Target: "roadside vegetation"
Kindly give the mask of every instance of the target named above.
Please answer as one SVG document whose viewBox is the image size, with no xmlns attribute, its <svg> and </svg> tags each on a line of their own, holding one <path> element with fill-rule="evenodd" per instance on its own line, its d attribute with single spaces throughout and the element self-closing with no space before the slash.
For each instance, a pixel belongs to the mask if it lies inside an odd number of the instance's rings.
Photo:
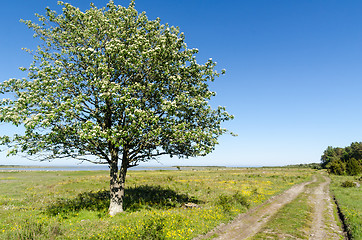
<svg viewBox="0 0 362 240">
<path fill-rule="evenodd" d="M 343 148 L 330 146 L 326 149 L 321 157 L 321 166 L 326 169 L 330 174 L 332 181 L 330 188 L 340 209 L 340 215 L 344 222 L 347 233 L 350 239 L 362 239 L 362 191 L 360 187 L 362 180 L 362 142 L 353 142 L 351 145 Z"/>
<path fill-rule="evenodd" d="M 109 195 L 109 177 L 107 171 L 86 171 L 78 172 L 56 171 L 0 172 L 0 239 L 191 239 L 200 234 L 206 233 L 222 222 L 226 222 L 251 207 L 261 204 L 272 196 L 280 193 L 295 184 L 308 180 L 314 171 L 310 169 L 250 168 L 235 169 L 223 168 L 182 168 L 176 171 L 130 171 L 127 180 L 128 184 L 126 188 L 125 212 L 112 217 L 108 215 Z"/>
<path fill-rule="evenodd" d="M 331 175 L 332 182 L 330 188 L 337 202 L 344 219 L 349 237 L 352 239 L 362 239 L 362 190 L 360 186 L 362 182 L 362 176 L 343 176 Z"/>
</svg>

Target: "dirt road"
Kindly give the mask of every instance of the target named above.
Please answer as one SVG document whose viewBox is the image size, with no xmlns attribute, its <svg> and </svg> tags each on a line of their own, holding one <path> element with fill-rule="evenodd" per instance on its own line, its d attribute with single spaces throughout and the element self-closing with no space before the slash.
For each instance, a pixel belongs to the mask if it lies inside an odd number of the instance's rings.
<svg viewBox="0 0 362 240">
<path fill-rule="evenodd" d="M 310 196 L 309 201 L 313 207 L 314 212 L 313 216 L 313 220 L 311 225 L 312 227 L 310 233 L 310 239 L 341 239 L 341 236 L 343 236 L 343 232 L 337 224 L 337 222 L 334 216 L 333 207 L 334 209 L 334 203 L 331 198 L 329 193 L 329 189 L 330 179 L 324 175 L 323 177 L 325 181 L 317 186 L 313 192 Z"/>
<path fill-rule="evenodd" d="M 316 181 L 316 177 L 314 176 L 312 181 L 303 183 L 292 187 L 283 193 L 271 199 L 259 207 L 249 210 L 247 213 L 239 215 L 235 220 L 228 224 L 222 225 L 205 235 L 199 237 L 193 240 L 208 239 L 224 240 L 241 239 L 251 239 L 256 233 L 260 232 L 270 219 L 273 216 L 285 205 L 291 202 L 300 194 L 308 191 L 309 198 L 305 200 L 308 201 L 313 210 L 313 219 L 311 219 L 311 226 L 310 231 L 306 234 L 308 239 L 318 240 L 319 239 L 343 239 L 343 233 L 336 221 L 333 211 L 334 206 L 329 193 L 329 188 L 330 178 L 323 176 L 324 181 L 316 184 L 316 187 L 306 189 L 306 186 Z"/>
</svg>

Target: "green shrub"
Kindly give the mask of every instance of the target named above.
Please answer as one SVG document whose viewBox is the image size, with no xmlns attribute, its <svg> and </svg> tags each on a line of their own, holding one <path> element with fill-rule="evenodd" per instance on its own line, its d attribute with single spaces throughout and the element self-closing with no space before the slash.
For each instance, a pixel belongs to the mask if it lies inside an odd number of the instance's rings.
<svg viewBox="0 0 362 240">
<path fill-rule="evenodd" d="M 336 160 L 332 162 L 327 165 L 328 172 L 332 174 L 340 175 L 344 175 L 345 173 L 346 168 L 345 163 L 344 163 L 340 160 Z"/>
<path fill-rule="evenodd" d="M 233 196 L 233 198 L 236 203 L 246 207 L 247 208 L 249 208 L 250 205 L 247 197 L 244 195 L 238 192 L 236 192 Z"/>
<path fill-rule="evenodd" d="M 360 172 L 361 174 L 361 167 L 359 161 L 358 161 L 354 158 L 352 158 L 348 160 L 346 164 L 346 172 L 348 175 L 355 176 L 359 174 Z"/>
<path fill-rule="evenodd" d="M 230 212 L 232 208 L 233 205 L 239 204 L 247 208 L 249 207 L 249 203 L 247 197 L 242 194 L 238 192 L 237 192 L 233 195 L 223 195 L 225 194 L 220 195 L 218 201 L 216 202 L 217 206 L 219 206 L 226 212 Z"/>
<path fill-rule="evenodd" d="M 222 208 L 225 212 L 229 212 L 231 209 L 232 200 L 231 196 L 223 195 L 224 194 L 220 195 L 218 200 L 216 204 Z"/>
<path fill-rule="evenodd" d="M 341 185 L 341 186 L 346 188 L 349 187 L 355 187 L 355 183 L 351 181 L 347 180 L 348 181 L 344 181 Z"/>
</svg>

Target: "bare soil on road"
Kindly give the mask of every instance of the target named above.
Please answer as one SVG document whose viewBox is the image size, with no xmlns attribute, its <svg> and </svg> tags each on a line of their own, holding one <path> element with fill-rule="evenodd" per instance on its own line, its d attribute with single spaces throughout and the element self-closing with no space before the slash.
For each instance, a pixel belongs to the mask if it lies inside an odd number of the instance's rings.
<svg viewBox="0 0 362 240">
<path fill-rule="evenodd" d="M 323 177 L 325 181 L 316 187 L 310 197 L 309 201 L 313 207 L 313 216 L 312 227 L 310 233 L 310 239 L 340 239 L 345 236 L 341 228 L 337 224 L 337 220 L 335 219 L 334 208 L 335 208 L 334 203 L 331 198 L 329 191 L 329 185 L 331 180 L 328 177 L 324 176 Z"/>
<path fill-rule="evenodd" d="M 315 240 L 322 239 L 345 239 L 344 234 L 341 228 L 341 224 L 336 224 L 340 219 L 335 219 L 336 214 L 334 212 L 335 207 L 329 192 L 329 187 L 330 179 L 323 175 L 324 181 L 316 185 L 316 187 L 306 189 L 306 186 L 317 180 L 315 175 L 311 181 L 296 185 L 285 191 L 285 192 L 270 199 L 262 205 L 252 209 L 245 213 L 240 215 L 230 223 L 221 225 L 205 235 L 197 237 L 193 240 L 209 239 L 224 240 L 252 239 L 255 234 L 263 231 L 263 228 L 267 225 L 269 220 L 273 216 L 285 205 L 291 202 L 300 194 L 308 191 L 309 198 L 306 200 L 313 210 L 312 211 L 312 217 L 309 231 L 306 238 Z M 291 236 L 287 236 L 288 239 L 298 239 Z M 285 239 L 281 234 L 281 239 Z"/>
</svg>

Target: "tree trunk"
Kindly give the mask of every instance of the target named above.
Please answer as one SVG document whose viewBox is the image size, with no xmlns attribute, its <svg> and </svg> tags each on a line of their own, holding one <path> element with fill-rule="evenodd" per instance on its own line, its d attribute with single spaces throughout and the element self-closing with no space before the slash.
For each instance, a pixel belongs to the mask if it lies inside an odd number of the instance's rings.
<svg viewBox="0 0 362 240">
<path fill-rule="evenodd" d="M 125 183 L 128 165 L 128 160 L 125 156 L 125 153 L 124 156 L 122 160 L 121 168 L 119 172 L 119 177 L 118 174 L 118 157 L 117 155 L 117 160 L 112 161 L 110 165 L 110 202 L 109 213 L 112 217 L 118 213 L 123 212 L 124 195 Z"/>
</svg>

